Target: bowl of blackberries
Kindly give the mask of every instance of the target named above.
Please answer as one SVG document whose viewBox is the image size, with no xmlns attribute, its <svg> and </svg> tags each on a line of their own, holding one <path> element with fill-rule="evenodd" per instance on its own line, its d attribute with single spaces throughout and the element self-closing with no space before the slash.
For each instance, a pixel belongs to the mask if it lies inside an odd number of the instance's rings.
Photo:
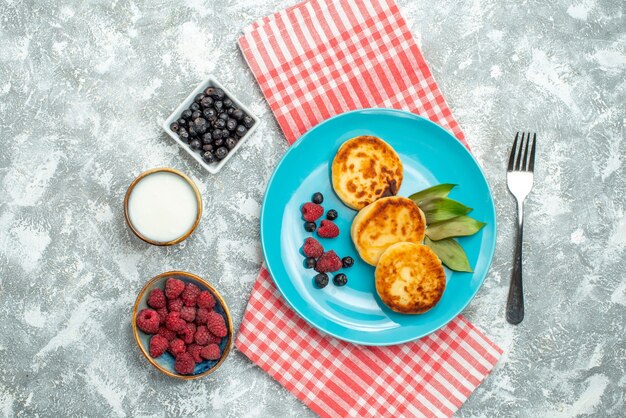
<svg viewBox="0 0 626 418">
<path fill-rule="evenodd" d="M 199 85 L 165 121 L 163 125 L 164 130 L 175 140 L 195 159 L 208 171 L 213 174 L 217 173 L 250 136 L 260 121 L 240 102 L 213 77 L 210 77 Z"/>
</svg>

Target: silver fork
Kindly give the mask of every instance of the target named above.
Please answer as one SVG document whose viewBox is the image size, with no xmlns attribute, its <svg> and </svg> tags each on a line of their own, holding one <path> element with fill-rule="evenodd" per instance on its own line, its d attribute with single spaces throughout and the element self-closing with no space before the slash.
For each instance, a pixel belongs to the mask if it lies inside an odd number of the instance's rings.
<svg viewBox="0 0 626 418">
<path fill-rule="evenodd" d="M 507 172 L 507 185 L 511 193 L 517 199 L 518 220 L 514 261 L 507 302 L 506 315 L 507 321 L 512 324 L 518 324 L 524 319 L 524 309 L 522 275 L 522 253 L 523 231 L 523 204 L 533 185 L 533 176 L 535 156 L 536 134 L 535 132 L 531 141 L 531 133 L 522 133 L 518 148 L 519 133 L 517 131 L 510 155 Z M 529 146 L 530 148 L 530 158 L 528 158 Z"/>
</svg>

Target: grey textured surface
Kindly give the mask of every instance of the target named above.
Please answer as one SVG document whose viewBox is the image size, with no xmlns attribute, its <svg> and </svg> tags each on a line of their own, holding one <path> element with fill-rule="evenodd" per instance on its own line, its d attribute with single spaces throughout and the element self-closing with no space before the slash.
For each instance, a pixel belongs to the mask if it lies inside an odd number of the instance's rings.
<svg viewBox="0 0 626 418">
<path fill-rule="evenodd" d="M 161 376 L 141 357 L 131 337 L 130 310 L 137 292 L 147 279 L 171 268 L 191 271 L 210 279 L 223 291 L 238 325 L 261 260 L 258 221 L 260 204 L 269 175 L 287 146 L 235 44 L 241 27 L 288 4 L 278 0 L 215 2 L 199 0 L 173 1 L 4 1 L 0 2 L 0 270 L 0 416 L 185 416 L 310 416 L 311 412 L 237 351 L 216 374 L 199 381 L 184 383 Z M 515 5 L 493 0 L 422 2 L 398 1 L 442 89 L 492 184 L 499 217 L 498 247 L 489 277 L 465 314 L 506 351 L 494 372 L 459 411 L 458 416 L 624 416 L 626 386 L 624 325 L 626 321 L 626 190 L 625 173 L 626 30 L 625 3 L 620 0 L 587 0 L 525 1 Z M 209 176 L 159 129 L 159 122 L 211 71 L 262 119 L 259 130 L 219 175 Z M 140 171 L 157 166 L 173 166 L 191 175 L 201 189 L 206 207 L 200 229 L 186 242 L 173 248 L 152 248 L 134 237 L 124 224 L 121 204 L 127 185 Z M 535 129 L 540 137 L 535 188 L 528 200 L 525 236 L 526 320 L 517 328 L 504 322 L 504 308 L 513 248 L 514 202 L 505 185 L 505 160 L 514 130 Z"/>
</svg>

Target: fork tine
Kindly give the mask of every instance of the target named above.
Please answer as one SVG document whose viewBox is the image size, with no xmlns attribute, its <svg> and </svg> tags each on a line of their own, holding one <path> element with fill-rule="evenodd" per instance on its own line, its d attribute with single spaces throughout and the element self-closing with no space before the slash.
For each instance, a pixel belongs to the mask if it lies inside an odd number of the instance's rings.
<svg viewBox="0 0 626 418">
<path fill-rule="evenodd" d="M 519 168 L 523 171 L 528 171 L 528 163 L 527 165 L 528 157 L 528 153 L 530 146 L 530 133 L 529 131 L 527 138 L 526 145 L 524 149 L 523 162 L 522 160 L 521 168 Z"/>
<path fill-rule="evenodd" d="M 514 165 L 515 156 L 517 147 L 517 143 L 519 134 L 519 130 L 515 136 L 514 142 L 511 149 L 509 161 L 508 166 L 508 171 L 513 171 Z"/>
<path fill-rule="evenodd" d="M 536 139 L 536 133 L 534 133 L 533 136 L 532 146 L 531 151 L 530 158 L 528 166 L 528 171 L 533 172 L 534 170 L 535 153 Z"/>
<path fill-rule="evenodd" d="M 514 169 L 516 170 L 514 171 L 520 171 L 521 167 L 521 162 L 522 152 L 524 148 L 525 138 L 525 134 L 523 131 L 522 135 L 518 152 L 517 151 L 517 156 Z"/>
</svg>

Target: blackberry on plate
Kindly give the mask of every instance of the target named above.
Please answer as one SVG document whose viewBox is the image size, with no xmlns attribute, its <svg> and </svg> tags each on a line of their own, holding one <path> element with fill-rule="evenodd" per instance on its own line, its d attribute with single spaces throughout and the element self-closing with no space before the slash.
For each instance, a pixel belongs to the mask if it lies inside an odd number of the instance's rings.
<svg viewBox="0 0 626 418">
<path fill-rule="evenodd" d="M 324 273 L 318 273 L 314 278 L 315 284 L 319 289 L 323 288 L 328 284 L 329 280 L 328 275 Z"/>
<path fill-rule="evenodd" d="M 337 219 L 338 215 L 337 211 L 333 209 L 332 209 L 327 212 L 326 216 L 328 220 L 333 220 Z"/>
<path fill-rule="evenodd" d="M 316 228 L 316 224 L 313 222 L 305 222 L 304 225 L 304 229 L 308 232 L 314 232 Z"/>
<path fill-rule="evenodd" d="M 315 267 L 316 262 L 315 258 L 311 257 L 306 257 L 304 261 L 305 268 L 310 269 Z"/>
<path fill-rule="evenodd" d="M 322 193 L 318 192 L 317 192 L 313 194 L 312 198 L 312 202 L 316 204 L 322 204 L 324 199 Z"/>
<path fill-rule="evenodd" d="M 347 256 L 342 259 L 342 264 L 344 268 L 350 268 L 354 264 L 354 260 L 352 257 L 348 256 Z"/>
<path fill-rule="evenodd" d="M 219 147 L 215 152 L 215 156 L 220 160 L 226 157 L 228 153 L 228 152 L 227 148 L 223 147 Z"/>
<path fill-rule="evenodd" d="M 338 273 L 340 274 L 336 274 L 333 278 L 333 283 L 337 286 L 342 286 L 346 285 L 348 280 L 346 275 L 342 273 Z"/>
</svg>

